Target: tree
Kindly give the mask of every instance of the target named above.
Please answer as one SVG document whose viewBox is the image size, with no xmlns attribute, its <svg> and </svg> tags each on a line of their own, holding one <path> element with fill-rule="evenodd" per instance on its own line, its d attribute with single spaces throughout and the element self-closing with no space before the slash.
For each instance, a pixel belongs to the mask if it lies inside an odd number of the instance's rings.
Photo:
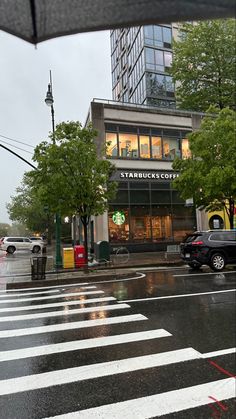
<svg viewBox="0 0 236 419">
<path fill-rule="evenodd" d="M 31 178 L 28 174 L 28 171 L 24 175 L 21 186 L 16 189 L 17 195 L 11 198 L 11 202 L 7 204 L 8 213 L 11 220 L 16 221 L 26 226 L 30 232 L 43 232 L 47 231 L 48 238 L 50 242 L 53 225 L 53 215 L 49 213 L 48 207 L 40 200 L 36 190 L 33 188 Z"/>
<path fill-rule="evenodd" d="M 179 190 L 182 198 L 185 199 L 192 198 L 196 207 L 209 211 L 220 210 L 224 209 L 229 217 L 230 227 L 233 228 L 234 211 L 236 199 L 236 169 L 235 112 L 226 108 L 213 115 L 212 113 L 213 109 L 210 109 L 208 114 L 203 119 L 200 130 L 192 133 L 189 136 L 190 148 L 192 157 L 185 160 L 176 158 L 173 164 L 173 169 L 179 171 L 179 176 L 173 183 L 175 188 Z"/>
<path fill-rule="evenodd" d="M 0 238 L 6 236 L 10 235 L 9 234 L 9 230 L 11 226 L 9 224 L 5 223 L 0 223 Z"/>
<path fill-rule="evenodd" d="M 174 57 L 171 69 L 171 73 L 176 84 L 176 96 L 180 109 L 185 109 L 206 112 L 210 105 L 223 109 L 225 106 L 235 110 L 235 80 L 236 76 L 235 65 L 235 19 L 222 20 L 202 21 L 194 25 L 188 23 L 183 25 L 183 31 L 179 41 L 174 41 L 173 46 L 173 51 Z"/>
<path fill-rule="evenodd" d="M 36 171 L 30 172 L 32 183 L 41 201 L 47 203 L 53 212 L 65 216 L 70 216 L 78 213 L 83 225 L 85 250 L 87 259 L 88 250 L 87 227 L 91 216 L 95 216 L 104 213 L 108 206 L 108 200 L 112 198 L 116 192 L 116 183 L 110 181 L 110 177 L 114 170 L 114 166 L 107 160 L 101 155 L 98 159 L 96 145 L 94 141 L 97 133 L 90 125 L 88 128 L 83 128 L 79 122 L 72 121 L 58 124 L 53 136 L 54 142 L 43 142 L 36 147 L 33 159 L 37 163 L 38 167 Z"/>
</svg>

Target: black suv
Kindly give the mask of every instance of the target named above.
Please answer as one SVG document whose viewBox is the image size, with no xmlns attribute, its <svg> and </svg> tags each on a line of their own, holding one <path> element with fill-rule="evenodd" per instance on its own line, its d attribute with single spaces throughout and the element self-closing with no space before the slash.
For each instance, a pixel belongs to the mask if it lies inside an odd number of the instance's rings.
<svg viewBox="0 0 236 419">
<path fill-rule="evenodd" d="M 215 271 L 220 271 L 224 268 L 226 264 L 232 263 L 236 263 L 236 230 L 212 230 L 210 231 L 198 231 L 186 237 L 183 243 L 180 244 L 181 257 L 192 269 L 199 269 L 204 264 L 208 265 Z"/>
</svg>

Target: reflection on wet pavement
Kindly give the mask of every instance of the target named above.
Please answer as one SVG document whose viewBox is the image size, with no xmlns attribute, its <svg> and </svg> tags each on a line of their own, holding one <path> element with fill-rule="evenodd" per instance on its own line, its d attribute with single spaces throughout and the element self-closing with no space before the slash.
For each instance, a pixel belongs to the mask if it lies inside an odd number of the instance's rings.
<svg viewBox="0 0 236 419">
<path fill-rule="evenodd" d="M 127 299 L 132 299 L 156 297 L 197 293 L 216 291 L 223 289 L 233 289 L 236 285 L 236 275 L 234 272 L 220 273 L 205 273 L 186 276 L 186 271 L 183 270 L 183 277 L 179 271 L 176 277 L 174 271 L 150 272 L 146 273 L 146 277 L 137 279 L 133 281 L 115 282 L 111 284 L 104 285 L 105 290 L 112 293 L 112 295 L 120 301 Z"/>
</svg>

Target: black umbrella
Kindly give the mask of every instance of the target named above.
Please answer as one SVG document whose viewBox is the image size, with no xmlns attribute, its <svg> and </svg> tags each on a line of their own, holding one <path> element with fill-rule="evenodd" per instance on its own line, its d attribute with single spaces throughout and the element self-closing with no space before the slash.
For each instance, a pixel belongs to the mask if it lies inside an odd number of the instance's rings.
<svg viewBox="0 0 236 419">
<path fill-rule="evenodd" d="M 36 44 L 42 41 L 60 36 L 90 31 L 155 23 L 164 23 L 189 20 L 197 20 L 211 18 L 220 18 L 234 16 L 235 10 L 235 0 L 120 0 L 0 0 L 0 29 L 17 36 L 31 43 Z"/>
</svg>

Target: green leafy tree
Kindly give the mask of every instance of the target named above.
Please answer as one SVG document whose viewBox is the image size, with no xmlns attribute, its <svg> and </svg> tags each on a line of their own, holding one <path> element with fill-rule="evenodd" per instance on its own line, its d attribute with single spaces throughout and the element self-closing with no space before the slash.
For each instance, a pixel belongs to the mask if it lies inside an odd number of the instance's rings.
<svg viewBox="0 0 236 419">
<path fill-rule="evenodd" d="M 176 158 L 173 164 L 174 170 L 179 171 L 179 176 L 173 183 L 175 188 L 179 190 L 182 198 L 185 199 L 193 198 L 196 207 L 209 211 L 220 210 L 224 209 L 229 217 L 230 227 L 233 228 L 234 211 L 236 199 L 236 152 L 235 111 L 226 108 L 213 115 L 212 113 L 213 109 L 211 109 L 202 122 L 200 130 L 189 135 L 190 147 L 192 157 L 184 160 Z"/>
<path fill-rule="evenodd" d="M 28 171 L 24 175 L 21 186 L 16 189 L 16 195 L 11 198 L 11 202 L 7 204 L 7 208 L 10 219 L 14 221 L 17 221 L 27 227 L 29 232 L 38 232 L 42 233 L 47 231 L 48 238 L 50 243 L 53 226 L 53 215 L 49 213 L 48 207 L 40 200 L 38 195 L 37 190 L 32 187 L 32 182 L 31 177 L 28 176 Z"/>
<path fill-rule="evenodd" d="M 36 147 L 33 159 L 37 164 L 37 170 L 30 173 L 34 188 L 39 196 L 41 201 L 47 203 L 52 210 L 62 216 L 70 216 L 74 214 L 78 214 L 83 225 L 86 256 L 88 251 L 87 234 L 87 227 L 91 216 L 103 214 L 108 207 L 108 201 L 116 194 L 116 183 L 110 181 L 110 177 L 114 170 L 114 166 L 101 155 L 98 159 L 96 145 L 94 141 L 97 133 L 92 127 L 83 128 L 79 122 L 72 121 L 58 124 L 54 133 L 53 142 L 43 142 Z"/>
<path fill-rule="evenodd" d="M 181 109 L 185 109 L 206 112 L 210 105 L 223 109 L 225 106 L 235 110 L 235 80 L 236 76 L 235 65 L 235 19 L 222 20 L 202 21 L 194 25 L 187 23 L 183 25 L 182 35 L 179 41 L 174 41 L 173 46 L 174 57 L 171 69 L 171 73 L 176 84 L 176 94 L 177 100 Z"/>
<path fill-rule="evenodd" d="M 8 236 L 9 228 L 10 230 L 10 225 L 6 223 L 0 223 L 0 238 L 6 236 Z"/>
</svg>

